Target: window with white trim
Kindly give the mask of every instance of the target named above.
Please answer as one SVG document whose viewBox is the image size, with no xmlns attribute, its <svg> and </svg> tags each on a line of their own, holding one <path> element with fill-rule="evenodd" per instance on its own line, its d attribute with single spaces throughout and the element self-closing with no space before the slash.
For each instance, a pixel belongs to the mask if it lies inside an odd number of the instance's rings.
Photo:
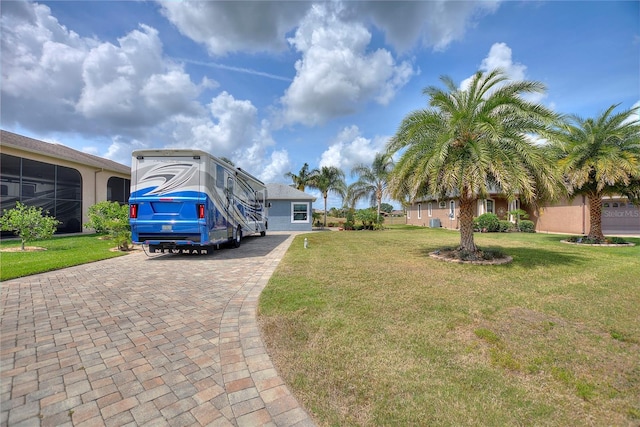
<svg viewBox="0 0 640 427">
<path fill-rule="evenodd" d="M 450 218 L 455 218 L 455 201 L 453 200 L 451 200 L 449 206 L 449 212 Z"/>
<path fill-rule="evenodd" d="M 291 210 L 292 214 L 291 221 L 293 223 L 309 223 L 309 202 L 293 202 L 291 205 Z"/>
<path fill-rule="evenodd" d="M 486 199 L 485 202 L 485 212 L 495 214 L 495 204 L 494 200 L 490 199 Z"/>
<path fill-rule="evenodd" d="M 417 204 L 418 212 L 417 210 L 418 214 L 417 214 L 418 219 L 421 219 L 422 212 L 421 211 L 421 203 L 419 203 Z"/>
<path fill-rule="evenodd" d="M 432 206 L 432 202 L 428 202 L 427 208 L 428 212 L 428 217 L 432 217 L 432 212 L 433 208 Z"/>
</svg>

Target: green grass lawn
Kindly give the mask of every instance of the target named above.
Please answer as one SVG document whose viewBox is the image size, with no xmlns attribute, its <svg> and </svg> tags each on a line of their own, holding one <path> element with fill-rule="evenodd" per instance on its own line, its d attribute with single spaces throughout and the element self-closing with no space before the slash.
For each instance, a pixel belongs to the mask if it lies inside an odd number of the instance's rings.
<svg viewBox="0 0 640 427">
<path fill-rule="evenodd" d="M 630 239 L 636 247 L 584 247 L 559 243 L 563 236 L 542 234 L 476 234 L 476 242 L 482 248 L 498 249 L 513 257 L 513 263 L 501 266 L 464 265 L 433 260 L 427 254 L 440 247 L 458 245 L 458 232 L 405 226 L 378 232 L 321 232 L 297 237 L 261 295 L 258 317 L 272 358 L 283 378 L 320 425 L 435 425 L 439 426 L 570 425 L 639 425 L 640 416 L 640 239 Z M 308 237 L 309 249 L 303 249 L 302 238 Z"/>
<path fill-rule="evenodd" d="M 78 236 L 55 237 L 48 240 L 30 242 L 25 246 L 32 246 L 46 248 L 46 251 L 0 252 L 0 281 L 58 269 L 114 257 L 126 254 L 126 252 L 115 252 L 109 251 L 117 245 L 111 240 L 99 239 L 97 235 L 82 235 Z M 20 240 L 2 240 L 0 244 L 0 249 L 20 247 Z"/>
</svg>

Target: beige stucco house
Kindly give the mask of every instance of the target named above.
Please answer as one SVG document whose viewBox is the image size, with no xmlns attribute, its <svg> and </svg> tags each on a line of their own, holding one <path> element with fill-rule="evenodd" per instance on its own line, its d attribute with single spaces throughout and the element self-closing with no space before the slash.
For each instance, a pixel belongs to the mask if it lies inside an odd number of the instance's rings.
<svg viewBox="0 0 640 427">
<path fill-rule="evenodd" d="M 30 206 L 40 206 L 61 221 L 58 232 L 67 233 L 82 232 L 87 221 L 88 208 L 94 204 L 105 200 L 127 203 L 130 189 L 130 168 L 113 161 L 78 151 L 62 145 L 49 143 L 20 135 L 0 129 L 0 193 L 1 209 L 12 209 L 18 201 Z"/>
</svg>

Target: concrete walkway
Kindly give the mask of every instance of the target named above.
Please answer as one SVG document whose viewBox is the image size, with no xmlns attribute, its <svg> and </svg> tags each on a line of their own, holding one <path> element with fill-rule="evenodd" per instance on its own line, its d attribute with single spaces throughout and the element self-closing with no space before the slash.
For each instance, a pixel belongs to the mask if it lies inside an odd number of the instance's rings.
<svg viewBox="0 0 640 427">
<path fill-rule="evenodd" d="M 291 394 L 274 368 L 261 339 L 256 319 L 256 309 L 259 295 L 294 238 L 293 234 L 271 233 L 264 237 L 247 237 L 239 249 L 225 249 L 206 255 L 153 254 L 151 258 L 140 252 L 113 259 L 3 282 L 1 291 L 0 402 L 0 426 L 185 426 L 200 425 L 223 426 L 312 426 L 313 422 Z"/>
</svg>

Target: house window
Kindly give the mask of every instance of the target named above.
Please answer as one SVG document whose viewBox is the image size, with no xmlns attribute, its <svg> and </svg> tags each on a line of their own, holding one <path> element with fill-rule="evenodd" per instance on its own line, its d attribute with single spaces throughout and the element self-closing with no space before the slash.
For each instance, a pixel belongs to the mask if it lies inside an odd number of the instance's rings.
<svg viewBox="0 0 640 427">
<path fill-rule="evenodd" d="M 117 177 L 110 177 L 107 184 L 107 201 L 115 201 L 124 204 L 128 203 L 129 198 L 130 194 L 130 180 Z"/>
<path fill-rule="evenodd" d="M 444 201 L 440 201 L 439 204 L 439 208 L 441 209 L 445 209 L 446 207 L 446 202 Z"/>
<path fill-rule="evenodd" d="M 292 216 L 291 223 L 309 223 L 309 203 L 292 203 Z"/>
<path fill-rule="evenodd" d="M 495 212 L 495 205 L 494 200 L 488 199 L 486 201 L 486 213 L 490 213 L 494 214 Z"/>
<path fill-rule="evenodd" d="M 428 212 L 428 217 L 432 217 L 432 202 L 429 202 L 427 206 Z"/>
<path fill-rule="evenodd" d="M 449 206 L 449 215 L 451 219 L 455 218 L 455 201 L 453 200 L 451 200 Z"/>
<path fill-rule="evenodd" d="M 417 206 L 418 212 L 417 210 L 418 214 L 416 215 L 418 215 L 418 219 L 421 219 L 421 203 L 418 203 Z"/>
<path fill-rule="evenodd" d="M 411 219 L 411 216 L 412 206 L 410 206 L 407 208 L 406 215 L 407 219 Z"/>
</svg>

